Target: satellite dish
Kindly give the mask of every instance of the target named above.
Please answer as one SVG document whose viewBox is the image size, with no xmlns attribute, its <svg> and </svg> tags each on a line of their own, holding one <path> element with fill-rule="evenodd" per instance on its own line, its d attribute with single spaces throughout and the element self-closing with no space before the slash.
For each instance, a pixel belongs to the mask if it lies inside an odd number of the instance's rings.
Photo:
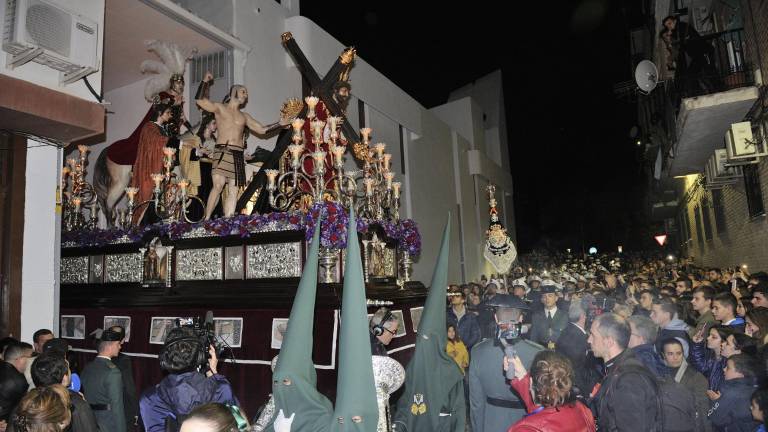
<svg viewBox="0 0 768 432">
<path fill-rule="evenodd" d="M 648 60 L 644 60 L 639 62 L 635 70 L 635 79 L 638 86 L 642 92 L 649 93 L 656 87 L 658 80 L 658 70 L 655 64 Z"/>
</svg>

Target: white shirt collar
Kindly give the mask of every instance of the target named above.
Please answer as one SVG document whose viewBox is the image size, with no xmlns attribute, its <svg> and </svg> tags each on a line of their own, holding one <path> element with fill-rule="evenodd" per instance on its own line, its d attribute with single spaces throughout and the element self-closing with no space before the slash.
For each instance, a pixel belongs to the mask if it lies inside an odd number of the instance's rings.
<svg viewBox="0 0 768 432">
<path fill-rule="evenodd" d="M 586 330 L 578 324 L 574 322 L 570 323 L 572 324 L 578 328 L 582 333 L 587 334 Z"/>
</svg>

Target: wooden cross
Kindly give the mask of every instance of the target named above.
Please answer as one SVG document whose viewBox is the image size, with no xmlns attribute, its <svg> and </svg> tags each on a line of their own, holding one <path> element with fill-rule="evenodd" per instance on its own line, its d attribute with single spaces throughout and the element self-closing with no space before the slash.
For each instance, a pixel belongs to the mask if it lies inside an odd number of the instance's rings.
<svg viewBox="0 0 768 432">
<path fill-rule="evenodd" d="M 282 43 L 293 59 L 299 71 L 309 85 L 310 92 L 322 100 L 330 115 L 347 118 L 341 108 L 333 98 L 333 87 L 338 82 L 342 72 L 349 67 L 355 56 L 355 49 L 350 47 L 345 49 L 322 79 L 310 63 L 289 31 L 281 35 Z M 236 213 L 240 213 L 260 187 L 264 191 L 260 195 L 253 210 L 262 213 L 270 212 L 268 196 L 264 187 L 266 183 L 266 177 L 265 170 L 270 169 L 278 169 L 280 160 L 291 141 L 292 134 L 290 129 L 285 129 L 280 132 L 274 149 L 255 177 L 249 184 L 237 202 Z M 357 133 L 348 121 L 344 121 L 341 126 L 342 133 L 346 136 L 350 143 L 359 143 L 360 139 Z M 305 106 L 298 117 L 306 115 L 307 107 Z"/>
</svg>

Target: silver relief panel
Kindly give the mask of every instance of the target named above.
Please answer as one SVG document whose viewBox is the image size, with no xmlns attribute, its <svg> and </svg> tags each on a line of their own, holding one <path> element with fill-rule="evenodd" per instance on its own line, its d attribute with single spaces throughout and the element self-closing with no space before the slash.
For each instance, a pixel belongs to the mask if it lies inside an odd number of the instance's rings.
<svg viewBox="0 0 768 432">
<path fill-rule="evenodd" d="M 176 280 L 221 280 L 223 276 L 222 266 L 223 260 L 222 248 L 211 248 L 191 249 L 177 250 L 176 261 Z"/>
<path fill-rule="evenodd" d="M 89 270 L 89 256 L 81 256 L 79 257 L 67 257 L 61 258 L 60 271 L 60 283 L 65 284 L 83 284 L 88 282 Z"/>
<path fill-rule="evenodd" d="M 301 242 L 295 242 L 292 243 L 260 244 L 247 246 L 247 260 L 246 277 L 249 279 L 272 278 L 300 277 L 302 269 L 301 262 Z"/>
<path fill-rule="evenodd" d="M 105 283 L 118 282 L 141 282 L 142 278 L 142 254 L 138 252 L 134 253 L 118 254 L 106 255 L 106 260 L 105 267 L 106 271 L 105 276 Z"/>
</svg>

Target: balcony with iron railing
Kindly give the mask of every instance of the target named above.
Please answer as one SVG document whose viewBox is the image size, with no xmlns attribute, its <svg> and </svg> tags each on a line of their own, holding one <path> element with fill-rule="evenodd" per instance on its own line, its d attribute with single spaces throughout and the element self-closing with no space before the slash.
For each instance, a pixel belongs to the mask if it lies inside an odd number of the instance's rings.
<svg viewBox="0 0 768 432">
<path fill-rule="evenodd" d="M 703 172 L 706 162 L 716 149 L 724 146 L 724 134 L 731 124 L 741 121 L 757 100 L 759 93 L 755 82 L 754 63 L 750 57 L 751 50 L 743 28 L 705 35 L 694 39 L 689 39 L 680 48 L 683 55 L 677 56 L 677 64 L 685 61 L 685 65 L 677 65 L 674 78 L 666 83 L 665 90 L 671 106 L 675 111 L 675 133 L 671 145 L 673 158 L 669 159 L 666 165 L 668 176 L 673 177 Z"/>
<path fill-rule="evenodd" d="M 750 57 L 744 29 L 737 29 L 704 35 L 698 38 L 688 40 L 678 48 L 682 53 L 678 58 L 672 89 L 677 102 L 687 98 L 697 97 L 755 85 L 754 72 L 752 66 L 754 62 Z M 685 55 L 686 65 L 680 65 L 680 59 Z"/>
</svg>

